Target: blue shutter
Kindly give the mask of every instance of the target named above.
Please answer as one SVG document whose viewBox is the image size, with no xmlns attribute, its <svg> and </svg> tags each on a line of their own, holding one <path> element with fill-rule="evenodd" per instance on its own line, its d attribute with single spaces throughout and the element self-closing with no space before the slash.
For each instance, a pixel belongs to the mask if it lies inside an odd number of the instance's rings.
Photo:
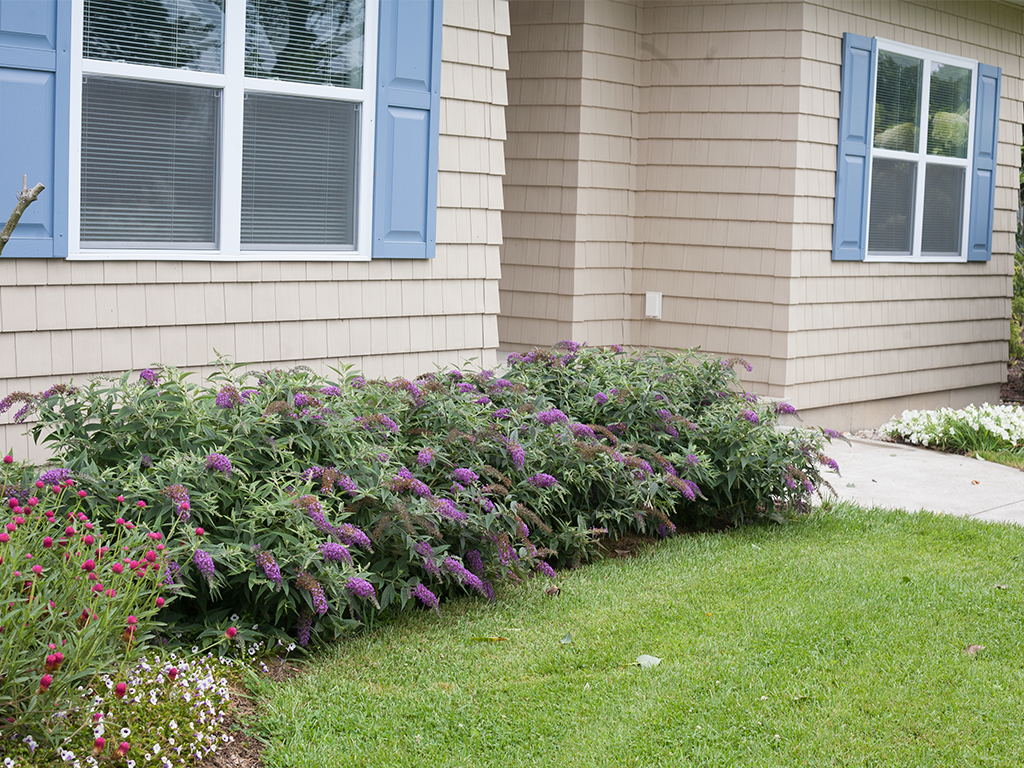
<svg viewBox="0 0 1024 768">
<path fill-rule="evenodd" d="M 440 94 L 442 0 L 382 0 L 380 4 L 372 256 L 376 258 L 433 258 L 436 244 L 436 213 Z"/>
<path fill-rule="evenodd" d="M 991 260 L 998 135 L 1001 72 L 999 68 L 979 63 L 975 120 L 975 136 L 968 232 L 968 261 L 986 261 Z"/>
<path fill-rule="evenodd" d="M 0 218 L 4 223 L 15 203 L 14 192 L 21 189 L 23 173 L 30 188 L 40 181 L 47 188 L 26 211 L 3 252 L 3 257 L 50 257 L 67 255 L 70 103 L 70 56 L 71 0 L 0 0 L 0 206 Z"/>
<path fill-rule="evenodd" d="M 839 138 L 832 256 L 833 260 L 864 260 L 867 250 L 867 210 L 869 175 L 869 149 L 872 135 L 870 122 L 875 86 L 874 72 L 876 43 L 874 39 L 848 33 L 844 34 L 841 80 Z"/>
</svg>

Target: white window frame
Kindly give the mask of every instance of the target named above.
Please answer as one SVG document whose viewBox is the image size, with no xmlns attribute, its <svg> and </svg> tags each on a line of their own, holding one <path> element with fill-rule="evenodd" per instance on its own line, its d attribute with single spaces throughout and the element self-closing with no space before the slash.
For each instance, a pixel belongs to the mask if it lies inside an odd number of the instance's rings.
<svg viewBox="0 0 1024 768">
<path fill-rule="evenodd" d="M 924 60 L 921 91 L 919 145 L 916 153 L 910 153 L 874 147 L 875 108 L 877 97 L 871 98 L 869 120 L 871 141 L 869 151 L 867 218 L 867 250 L 864 261 L 875 262 L 947 263 L 967 262 L 972 175 L 977 111 L 978 61 L 877 38 L 877 42 L 873 72 L 875 79 L 871 92 L 875 94 L 879 67 L 877 57 L 882 50 Z M 917 162 L 914 216 L 913 242 L 910 254 L 871 251 L 870 212 L 874 161 L 876 157 Z M 950 158 L 927 154 L 927 108 L 930 99 L 931 63 L 949 64 L 972 70 L 969 130 L 967 142 L 968 151 L 966 159 Z M 926 172 L 926 164 L 943 164 L 966 168 L 962 215 L 960 253 L 951 255 L 921 253 Z"/>
<path fill-rule="evenodd" d="M 71 52 L 69 228 L 68 260 L 263 261 L 369 261 L 372 239 L 373 166 L 374 162 L 378 0 L 366 0 L 364 18 L 362 88 L 358 89 L 245 77 L 244 66 L 246 0 L 225 0 L 223 73 L 212 73 L 83 59 L 84 2 L 73 3 Z M 218 144 L 219 168 L 210 170 L 218 176 L 217 213 L 218 247 L 211 249 L 194 249 L 186 245 L 158 249 L 81 247 L 82 82 L 87 74 L 221 89 Z M 334 100 L 359 103 L 359 146 L 356 191 L 356 248 L 352 250 L 299 249 L 291 250 L 246 249 L 241 242 L 241 210 L 243 99 L 246 91 Z"/>
</svg>

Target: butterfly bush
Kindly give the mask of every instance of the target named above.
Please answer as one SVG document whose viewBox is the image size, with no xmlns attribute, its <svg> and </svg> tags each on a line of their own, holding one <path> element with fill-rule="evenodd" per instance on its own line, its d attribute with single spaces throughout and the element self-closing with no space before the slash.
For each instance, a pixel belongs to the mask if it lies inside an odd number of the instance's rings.
<svg viewBox="0 0 1024 768">
<path fill-rule="evenodd" d="M 881 430 L 891 437 L 911 444 L 965 452 L 978 450 L 1005 451 L 1020 449 L 1024 444 L 1024 410 L 1014 405 L 996 405 L 984 404 L 980 406 L 971 405 L 959 410 L 947 408 L 931 411 L 905 410 L 899 418 L 893 417 Z"/>
<path fill-rule="evenodd" d="M 832 435 L 818 430 L 777 430 L 777 419 L 794 408 L 745 393 L 734 370 L 746 363 L 699 354 L 596 348 L 568 340 L 553 347 L 512 355 L 501 372 L 450 369 L 392 381 L 368 379 L 342 368 L 330 379 L 307 368 L 246 370 L 228 363 L 203 382 L 161 365 L 158 380 L 135 375 L 7 398 L 37 415 L 33 435 L 55 455 L 46 482 L 58 485 L 72 475 L 95 497 L 122 494 L 137 524 L 167 537 L 149 547 L 163 565 L 159 585 L 177 595 L 173 610 L 160 613 L 168 632 L 223 643 L 223 617 L 233 613 L 271 637 L 293 638 L 302 645 L 352 632 L 383 611 L 440 609 L 452 597 L 500 598 L 502 584 L 570 566 L 597 555 L 599 539 L 631 533 L 663 537 L 677 530 L 776 514 L 780 507 L 803 508 L 835 466 L 824 448 Z M 89 510 L 111 527 L 118 513 L 98 504 Z M 132 574 L 148 563 L 144 554 L 123 566 Z"/>
</svg>

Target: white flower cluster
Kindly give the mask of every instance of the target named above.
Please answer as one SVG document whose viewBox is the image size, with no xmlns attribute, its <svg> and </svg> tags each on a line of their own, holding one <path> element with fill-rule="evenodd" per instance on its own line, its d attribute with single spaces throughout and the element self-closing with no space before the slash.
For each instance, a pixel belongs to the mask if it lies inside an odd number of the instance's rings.
<svg viewBox="0 0 1024 768">
<path fill-rule="evenodd" d="M 1009 450 L 1024 446 L 1024 409 L 1010 405 L 996 405 L 984 404 L 980 406 L 971 405 L 959 410 L 945 408 L 935 411 L 906 411 L 898 418 L 894 418 L 881 428 L 888 435 L 912 444 L 960 450 L 970 450 L 982 447 Z"/>
</svg>

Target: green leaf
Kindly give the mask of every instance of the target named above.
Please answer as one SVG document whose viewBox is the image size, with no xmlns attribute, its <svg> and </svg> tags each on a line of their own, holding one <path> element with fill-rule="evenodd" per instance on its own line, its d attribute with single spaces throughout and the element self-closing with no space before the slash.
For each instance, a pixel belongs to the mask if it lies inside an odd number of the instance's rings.
<svg viewBox="0 0 1024 768">
<path fill-rule="evenodd" d="M 565 635 L 560 641 L 561 644 L 568 644 L 572 643 L 573 638 L 572 638 L 571 632 Z"/>
</svg>

